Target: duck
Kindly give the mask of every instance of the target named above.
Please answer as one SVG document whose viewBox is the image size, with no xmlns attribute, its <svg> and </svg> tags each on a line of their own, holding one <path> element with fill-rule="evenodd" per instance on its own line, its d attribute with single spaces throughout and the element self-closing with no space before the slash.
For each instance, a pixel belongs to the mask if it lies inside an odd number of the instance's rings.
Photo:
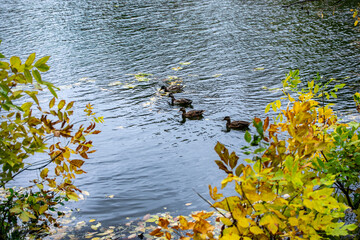
<svg viewBox="0 0 360 240">
<path fill-rule="evenodd" d="M 184 86 L 182 85 L 170 85 L 169 87 L 163 86 L 159 89 L 162 90 L 164 90 L 164 92 L 178 93 L 183 91 Z"/>
<path fill-rule="evenodd" d="M 185 108 L 183 107 L 181 107 L 179 111 L 183 112 L 182 113 L 182 115 L 183 119 L 187 118 L 192 119 L 199 119 L 203 117 L 202 114 L 206 111 L 204 110 L 193 110 L 186 112 Z"/>
<path fill-rule="evenodd" d="M 171 105 L 173 105 L 188 106 L 192 104 L 192 100 L 183 98 L 179 99 L 175 99 L 174 95 L 172 94 L 174 93 L 170 93 L 169 96 L 170 98 L 171 96 Z"/>
<path fill-rule="evenodd" d="M 227 129 L 245 129 L 249 127 L 250 123 L 251 122 L 243 121 L 232 121 L 231 123 L 231 120 L 229 116 L 227 116 L 222 120 L 226 120 L 227 121 L 226 125 Z"/>
</svg>

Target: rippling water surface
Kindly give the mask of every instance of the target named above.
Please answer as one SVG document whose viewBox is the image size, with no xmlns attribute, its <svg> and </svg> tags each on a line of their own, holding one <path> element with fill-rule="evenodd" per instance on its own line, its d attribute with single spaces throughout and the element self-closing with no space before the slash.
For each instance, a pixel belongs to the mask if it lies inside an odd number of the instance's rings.
<svg viewBox="0 0 360 240">
<path fill-rule="evenodd" d="M 265 117 L 264 110 L 266 104 L 280 96 L 281 92 L 266 90 L 279 87 L 282 79 L 289 70 L 299 68 L 305 79 L 309 80 L 318 72 L 324 76 L 324 81 L 333 78 L 348 84 L 340 93 L 335 107 L 345 118 L 350 119 L 356 116 L 352 96 L 359 86 L 359 33 L 353 29 L 351 13 L 347 9 L 341 10 L 334 16 L 328 14 L 322 20 L 313 9 L 308 12 L 299 8 L 284 9 L 278 1 L 205 0 L 191 1 L 148 0 L 128 1 L 53 0 L 33 1 L 3 0 L 0 9 L 0 26 L 1 52 L 7 56 L 17 55 L 24 58 L 34 51 L 39 56 L 51 55 L 49 62 L 51 70 L 42 77 L 54 83 L 62 89 L 59 95 L 68 101 L 75 100 L 77 110 L 81 112 L 86 103 L 92 102 L 97 112 L 105 118 L 105 122 L 100 128 L 103 132 L 93 139 L 97 150 L 86 164 L 85 169 L 88 173 L 77 180 L 76 184 L 91 194 L 87 199 L 76 204 L 80 211 L 77 216 L 84 219 L 95 218 L 106 224 L 123 222 L 126 217 L 139 217 L 149 213 L 166 211 L 182 213 L 209 207 L 196 194 L 193 189 L 207 197 L 208 184 L 219 186 L 224 174 L 219 171 L 214 161 L 218 158 L 213 149 L 218 140 L 243 157 L 240 147 L 246 144 L 243 138 L 244 132 L 238 131 L 225 132 L 224 116 L 229 115 L 234 119 L 250 120 L 254 117 Z M 191 98 L 195 109 L 206 109 L 204 120 L 182 122 L 177 107 L 170 106 L 168 97 L 159 94 L 158 90 L 169 76 L 178 77 L 186 86 L 184 92 L 174 96 Z M 137 81 L 133 75 L 139 72 L 153 74 L 148 81 Z M 21 176 L 24 182 L 30 176 Z M 105 197 L 114 194 L 114 199 Z M 184 68 L 176 71 L 177 66 Z"/>
</svg>

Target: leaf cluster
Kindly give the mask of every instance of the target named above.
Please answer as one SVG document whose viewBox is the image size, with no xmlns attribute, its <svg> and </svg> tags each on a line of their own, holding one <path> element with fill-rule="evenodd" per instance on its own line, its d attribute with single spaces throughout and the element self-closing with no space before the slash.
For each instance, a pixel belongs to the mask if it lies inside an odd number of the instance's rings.
<svg viewBox="0 0 360 240">
<path fill-rule="evenodd" d="M 334 95 L 344 84 L 329 87 L 329 82 L 324 84 L 313 81 L 309 82 L 305 88 L 299 89 L 301 82 L 298 71 L 292 71 L 283 82 L 283 89 L 284 97 L 282 101 L 287 101 L 286 109 L 281 109 L 281 102 L 277 101 L 267 106 L 267 111 L 272 107 L 274 111 L 279 111 L 278 117 L 271 123 L 269 117 L 263 120 L 255 117 L 253 124 L 256 130 L 255 134 L 245 133 L 245 141 L 251 145 L 247 148 L 256 150 L 246 152 L 254 158 L 240 161 L 235 152 L 230 153 L 224 145 L 218 142 L 214 148 L 220 159 L 215 161 L 219 168 L 227 174 L 221 183 L 222 189 L 234 185 L 234 195 L 227 197 L 218 192 L 217 188 L 209 186 L 210 195 L 214 202 L 210 205 L 219 212 L 224 211 L 229 213 L 217 219 L 224 225 L 218 239 L 325 239 L 351 235 L 359 223 L 345 224 L 344 219 L 346 211 L 358 212 L 360 197 L 358 188 L 360 179 L 358 165 L 360 160 L 359 151 L 359 124 L 342 124 L 337 122 L 337 116 L 332 110 L 330 105 L 323 105 L 314 99 Z M 214 239 L 212 231 L 202 235 L 191 235 L 195 239 Z M 159 237 L 164 231 L 164 226 L 160 224 L 161 229 L 156 230 Z M 195 220 L 192 224 L 197 224 L 199 220 Z"/>
<path fill-rule="evenodd" d="M 42 79 L 41 73 L 49 70 L 47 63 L 49 56 L 43 57 L 35 61 L 36 54 L 32 52 L 24 63 L 18 56 L 10 57 L 9 61 L 0 61 L 0 168 L 0 185 L 1 189 L 0 204 L 0 239 L 16 239 L 20 236 L 23 238 L 29 235 L 40 237 L 45 235 L 51 226 L 59 226 L 57 220 L 62 214 L 57 207 L 70 199 L 78 200 L 77 192 L 82 192 L 73 184 L 76 175 L 85 173 L 82 167 L 89 154 L 94 153 L 92 141 L 87 140 L 87 136 L 98 133 L 95 121 L 88 125 L 75 127 L 70 120 L 73 114 L 73 101 L 68 103 L 64 100 L 58 100 L 57 89 L 53 84 Z M 39 171 L 41 178 L 32 180 L 29 186 L 21 189 L 8 187 L 19 174 L 29 170 Z M 46 88 L 53 96 L 47 107 L 41 105 L 38 96 Z M 86 109 L 89 115 L 93 116 L 92 107 L 89 103 Z M 100 122 L 102 118 L 92 118 Z M 0 58 L 5 58 L 1 53 Z M 48 143 L 51 138 L 52 144 Z"/>
</svg>

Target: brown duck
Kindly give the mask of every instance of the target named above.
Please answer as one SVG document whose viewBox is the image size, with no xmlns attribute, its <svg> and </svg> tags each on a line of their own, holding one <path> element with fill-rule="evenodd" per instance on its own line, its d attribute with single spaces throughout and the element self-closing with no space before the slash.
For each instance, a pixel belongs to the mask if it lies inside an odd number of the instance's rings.
<svg viewBox="0 0 360 240">
<path fill-rule="evenodd" d="M 164 92 L 178 93 L 183 91 L 184 86 L 182 85 L 171 85 L 167 87 L 166 86 L 162 86 L 160 89 L 160 90 L 164 90 Z"/>
<path fill-rule="evenodd" d="M 191 105 L 192 101 L 193 100 L 183 98 L 177 99 L 176 100 L 174 96 L 172 92 L 171 94 L 170 92 L 169 97 L 171 97 L 171 105 L 174 105 L 187 106 Z"/>
<path fill-rule="evenodd" d="M 179 111 L 183 112 L 182 113 L 182 115 L 183 119 L 187 118 L 192 119 L 199 119 L 203 117 L 202 115 L 205 110 L 193 110 L 186 112 L 185 108 L 183 107 L 181 107 Z"/>
<path fill-rule="evenodd" d="M 226 120 L 227 121 L 226 125 L 227 129 L 245 129 L 249 127 L 250 123 L 251 122 L 243 121 L 232 121 L 231 123 L 231 120 L 229 116 L 227 116 L 222 120 Z"/>
</svg>

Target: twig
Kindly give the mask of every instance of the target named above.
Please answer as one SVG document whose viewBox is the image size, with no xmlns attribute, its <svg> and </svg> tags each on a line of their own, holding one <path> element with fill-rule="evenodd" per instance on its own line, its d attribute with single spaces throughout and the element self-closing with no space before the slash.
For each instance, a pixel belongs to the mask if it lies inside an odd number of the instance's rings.
<svg viewBox="0 0 360 240">
<path fill-rule="evenodd" d="M 192 190 L 202 199 L 206 202 L 219 213 L 224 217 L 226 218 L 226 216 L 222 213 L 209 201 L 202 196 L 194 189 Z"/>
</svg>

